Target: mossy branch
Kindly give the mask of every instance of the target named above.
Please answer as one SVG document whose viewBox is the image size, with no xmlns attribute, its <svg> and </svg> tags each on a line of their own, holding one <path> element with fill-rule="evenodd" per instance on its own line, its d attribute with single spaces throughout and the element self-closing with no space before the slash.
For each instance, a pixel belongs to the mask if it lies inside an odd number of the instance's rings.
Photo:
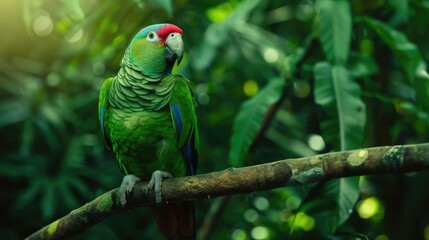
<svg viewBox="0 0 429 240">
<path fill-rule="evenodd" d="M 231 168 L 221 171 L 194 176 L 170 179 L 163 182 L 163 190 L 162 194 L 163 200 L 167 203 L 186 200 L 193 200 L 273 189 L 286 186 L 297 185 L 343 177 L 378 174 L 423 171 L 429 170 L 429 143 L 423 144 L 378 147 L 325 154 L 309 157 L 293 159 L 287 159 L 269 163 L 241 168 Z M 123 209 L 119 203 L 118 189 L 111 190 L 65 216 L 46 226 L 31 235 L 26 239 L 62 239 L 81 232 L 107 217 L 118 212 L 132 209 L 138 207 L 155 205 L 153 193 L 147 193 L 146 182 L 137 184 L 129 197 L 127 206 Z"/>
</svg>

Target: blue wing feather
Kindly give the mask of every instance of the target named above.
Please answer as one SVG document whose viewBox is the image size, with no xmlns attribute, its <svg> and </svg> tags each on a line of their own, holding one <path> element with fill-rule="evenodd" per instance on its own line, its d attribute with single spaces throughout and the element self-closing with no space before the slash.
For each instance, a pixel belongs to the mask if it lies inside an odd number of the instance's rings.
<svg viewBox="0 0 429 240">
<path fill-rule="evenodd" d="M 105 106 L 101 106 L 100 111 L 99 121 L 100 121 L 101 130 L 103 138 L 104 140 L 105 138 L 104 122 Z"/>
<path fill-rule="evenodd" d="M 185 142 L 185 143 L 182 148 L 182 151 L 185 158 L 185 163 L 187 171 L 187 175 L 195 175 L 196 171 L 195 172 L 197 160 L 197 155 L 195 151 L 193 151 L 193 136 L 191 133 L 190 136 Z M 172 114 L 175 127 L 176 125 L 176 130 L 179 137 L 179 139 L 182 132 L 183 124 L 182 118 L 182 114 L 178 103 L 174 103 L 170 105 L 170 107 Z"/>
<path fill-rule="evenodd" d="M 183 122 L 182 121 L 182 116 L 180 108 L 178 104 L 179 103 L 175 103 L 171 104 L 170 108 L 172 112 L 174 123 L 176 127 L 176 130 L 179 137 L 181 135 Z"/>
</svg>

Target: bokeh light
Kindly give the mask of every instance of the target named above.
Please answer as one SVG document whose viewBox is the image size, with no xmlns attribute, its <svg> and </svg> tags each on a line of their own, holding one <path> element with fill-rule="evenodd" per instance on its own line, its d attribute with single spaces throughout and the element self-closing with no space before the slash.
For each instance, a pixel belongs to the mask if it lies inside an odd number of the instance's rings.
<svg viewBox="0 0 429 240">
<path fill-rule="evenodd" d="M 80 27 L 77 28 L 67 33 L 65 36 L 66 41 L 70 43 L 75 43 L 81 40 L 83 36 L 84 32 L 82 28 Z"/>
<path fill-rule="evenodd" d="M 311 231 L 315 226 L 315 222 L 314 218 L 310 216 L 303 212 L 298 212 L 295 216 L 294 222 L 294 226 L 299 228 L 305 231 Z"/>
<path fill-rule="evenodd" d="M 100 62 L 95 62 L 92 66 L 92 72 L 93 70 L 94 74 L 99 75 L 103 74 L 105 71 L 105 67 L 104 63 Z"/>
<path fill-rule="evenodd" d="M 384 234 L 380 235 L 379 235 L 374 239 L 377 240 L 389 240 L 388 236 Z"/>
<path fill-rule="evenodd" d="M 383 213 L 381 204 L 379 200 L 375 197 L 370 197 L 368 198 L 363 200 L 358 203 L 357 208 L 358 213 L 360 217 L 364 219 L 368 219 L 373 217 L 377 215 L 379 213 Z"/>
<path fill-rule="evenodd" d="M 279 53 L 276 49 L 272 48 L 266 48 L 264 52 L 263 51 L 263 56 L 264 58 L 267 63 L 272 63 L 276 62 L 279 58 Z"/>
<path fill-rule="evenodd" d="M 233 7 L 231 4 L 231 3 L 226 2 L 221 4 L 207 10 L 206 13 L 207 18 L 214 23 L 219 23 L 225 21 L 233 11 Z"/>
<path fill-rule="evenodd" d="M 360 44 L 360 48 L 361 52 L 362 52 L 369 55 L 373 52 L 374 48 L 373 43 L 370 39 L 366 38 L 362 40 L 361 40 Z"/>
<path fill-rule="evenodd" d="M 244 83 L 243 88 L 243 90 L 246 96 L 251 97 L 257 94 L 259 87 L 258 89 L 258 84 L 253 80 L 248 80 Z"/>
<path fill-rule="evenodd" d="M 285 204 L 286 204 L 286 207 L 291 210 L 297 209 L 300 205 L 302 201 L 298 196 L 293 195 L 289 197 L 288 197 Z"/>
<path fill-rule="evenodd" d="M 311 134 L 308 139 L 308 143 L 309 147 L 315 151 L 321 151 L 325 149 L 325 143 L 323 139 L 320 135 L 315 134 Z"/>
<path fill-rule="evenodd" d="M 207 84 L 203 83 L 199 83 L 195 88 L 196 95 L 197 101 L 199 104 L 206 105 L 210 102 L 210 97 L 208 94 L 208 88 Z"/>
<path fill-rule="evenodd" d="M 306 81 L 297 81 L 293 83 L 294 89 L 294 94 L 299 98 L 305 98 L 309 96 L 311 92 L 311 88 L 310 84 Z"/>
<path fill-rule="evenodd" d="M 252 209 L 249 209 L 244 212 L 244 217 L 246 220 L 246 221 L 250 222 L 254 222 L 258 220 L 259 216 L 258 212 L 256 210 Z"/>
<path fill-rule="evenodd" d="M 42 11 L 40 15 L 35 18 L 33 22 L 33 30 L 37 35 L 42 36 L 42 37 L 47 36 L 52 33 L 54 26 L 53 22 L 51 18 L 47 12 Z"/>
<path fill-rule="evenodd" d="M 425 240 L 429 240 L 429 224 L 425 226 L 424 231 L 423 233 L 424 237 Z"/>
<path fill-rule="evenodd" d="M 247 233 L 242 229 L 237 229 L 233 231 L 231 235 L 231 239 L 236 240 L 244 240 L 248 239 Z"/>
<path fill-rule="evenodd" d="M 269 237 L 269 232 L 268 228 L 267 228 L 263 226 L 257 226 L 251 230 L 251 237 L 254 239 L 260 240 L 264 239 L 268 239 Z"/>
<path fill-rule="evenodd" d="M 255 197 L 254 204 L 255 206 L 258 210 L 263 211 L 267 210 L 268 209 L 270 205 L 268 200 L 266 198 L 262 197 L 257 197 L 256 199 Z"/>
</svg>

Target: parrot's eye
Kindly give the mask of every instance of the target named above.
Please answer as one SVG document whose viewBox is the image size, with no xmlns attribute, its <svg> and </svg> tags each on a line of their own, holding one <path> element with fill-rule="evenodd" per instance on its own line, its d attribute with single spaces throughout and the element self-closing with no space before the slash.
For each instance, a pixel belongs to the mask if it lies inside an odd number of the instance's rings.
<svg viewBox="0 0 429 240">
<path fill-rule="evenodd" d="M 158 37 L 156 33 L 152 31 L 148 33 L 147 38 L 150 42 L 154 42 L 159 39 L 158 38 Z"/>
</svg>

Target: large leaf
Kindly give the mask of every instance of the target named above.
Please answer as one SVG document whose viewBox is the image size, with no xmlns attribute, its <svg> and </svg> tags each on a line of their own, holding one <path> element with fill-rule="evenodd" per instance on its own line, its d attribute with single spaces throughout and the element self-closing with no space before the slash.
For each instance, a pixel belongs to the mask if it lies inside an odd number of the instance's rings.
<svg viewBox="0 0 429 240">
<path fill-rule="evenodd" d="M 349 66 L 349 71 L 353 78 L 362 78 L 371 76 L 379 72 L 378 66 L 377 64 L 371 56 L 364 54 L 351 54 L 350 60 L 351 64 L 350 68 Z"/>
<path fill-rule="evenodd" d="M 320 40 L 324 51 L 329 61 L 338 64 L 342 64 L 346 62 L 348 57 L 350 45 L 352 26 L 352 21 L 349 1 L 345 0 L 320 0 L 318 1 L 320 8 L 320 18 L 318 22 L 317 20 Z"/>
<path fill-rule="evenodd" d="M 61 0 L 61 1 L 64 5 L 65 6 L 67 11 L 72 19 L 79 21 L 84 19 L 85 15 L 80 5 L 79 0 Z"/>
<path fill-rule="evenodd" d="M 415 44 L 408 40 L 407 36 L 384 23 L 368 17 L 363 17 L 363 21 L 369 25 L 378 35 L 383 42 L 390 48 L 404 69 L 408 78 L 413 86 L 416 92 L 417 101 L 424 109 L 429 110 L 429 77 L 426 69 L 426 65 L 419 50 Z"/>
<path fill-rule="evenodd" d="M 161 6 L 167 13 L 170 18 L 173 14 L 173 8 L 172 1 L 170 0 L 157 0 L 153 1 L 155 2 Z"/>
<path fill-rule="evenodd" d="M 388 25 L 382 22 L 372 18 L 368 17 L 362 17 L 363 21 L 369 25 L 378 35 L 381 39 L 394 53 L 404 69 L 409 79 L 412 80 L 416 72 L 416 71 L 423 61 L 422 57 L 416 45 L 408 40 L 408 38 L 402 33 L 394 29 Z"/>
<path fill-rule="evenodd" d="M 229 161 L 230 165 L 237 167 L 243 166 L 244 159 L 247 155 L 248 151 L 259 131 L 265 116 L 270 107 L 280 99 L 284 85 L 284 80 L 281 78 L 277 78 L 272 80 L 254 97 L 246 101 L 242 104 L 238 113 L 234 121 L 233 130 L 230 146 Z"/>
<path fill-rule="evenodd" d="M 408 19 L 409 5 L 408 0 L 388 0 L 389 4 L 391 5 L 395 8 L 396 12 L 396 20 L 401 22 L 409 20 Z"/>
<path fill-rule="evenodd" d="M 225 42 L 231 38 L 229 38 L 232 32 L 236 32 L 244 23 L 248 22 L 251 12 L 261 6 L 264 1 L 260 0 L 251 0 L 243 1 L 225 21 L 213 24 L 208 27 L 204 35 L 204 37 L 196 52 L 193 56 L 196 56 L 191 59 L 191 63 L 194 68 L 201 71 L 209 68 L 219 53 L 220 53 L 219 48 L 224 47 L 236 47 L 235 45 L 231 45 L 231 40 L 226 45 Z"/>
<path fill-rule="evenodd" d="M 350 178 L 345 178 L 333 180 L 328 182 L 325 187 L 327 191 L 326 190 L 327 197 L 332 197 L 335 201 L 338 207 L 334 210 L 338 221 L 338 226 L 344 223 L 348 218 L 353 211 L 353 209 L 358 199 L 359 195 L 359 177 L 352 177 Z"/>
<path fill-rule="evenodd" d="M 341 65 L 336 65 L 332 66 L 327 62 L 319 62 L 314 66 L 315 84 L 315 101 L 328 113 L 327 118 L 323 120 L 321 124 L 325 140 L 333 145 L 337 145 L 337 138 L 340 142 L 340 150 L 346 150 L 359 148 L 363 139 L 364 133 L 364 128 L 366 119 L 365 106 L 361 99 L 360 92 L 360 86 L 352 80 L 351 75 L 345 67 Z M 332 233 L 348 219 L 359 196 L 358 177 L 331 181 L 318 187 L 322 189 L 320 191 L 328 201 L 334 201 L 334 206 L 331 215 L 336 217 L 330 221 L 323 221 L 322 229 L 328 233 Z"/>
<path fill-rule="evenodd" d="M 359 177 L 352 177 L 348 178 L 337 179 L 316 185 L 304 201 L 305 203 L 300 207 L 300 211 L 304 211 L 309 214 L 315 217 L 323 233 L 327 235 L 335 233 L 338 228 L 346 221 L 352 212 L 359 196 Z"/>
<path fill-rule="evenodd" d="M 360 147 L 363 139 L 365 122 L 366 121 L 365 104 L 362 102 L 360 94 L 361 90 L 359 85 L 351 79 L 349 72 L 345 67 L 336 65 L 332 66 L 326 62 L 319 62 L 314 66 L 315 84 L 315 91 L 314 91 L 316 103 L 320 105 L 325 111 L 337 113 L 330 119 L 327 119 L 328 123 L 324 125 L 329 127 L 324 129 L 324 134 L 335 138 L 339 137 L 341 150 L 348 150 Z"/>
</svg>

